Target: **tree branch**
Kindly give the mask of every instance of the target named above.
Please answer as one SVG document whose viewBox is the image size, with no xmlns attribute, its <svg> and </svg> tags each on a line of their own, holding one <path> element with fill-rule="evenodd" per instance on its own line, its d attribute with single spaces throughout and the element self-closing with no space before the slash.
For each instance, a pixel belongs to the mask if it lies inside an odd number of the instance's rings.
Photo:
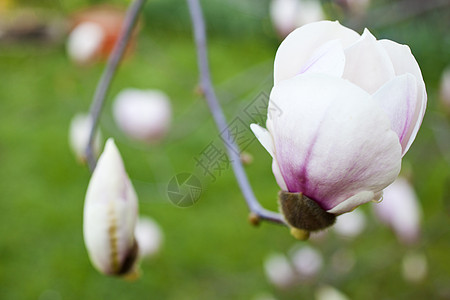
<svg viewBox="0 0 450 300">
<path fill-rule="evenodd" d="M 93 99 L 90 110 L 90 114 L 92 121 L 92 126 L 90 132 L 88 145 L 86 149 L 86 155 L 88 164 L 91 171 L 92 172 L 95 168 L 97 160 L 93 151 L 94 137 L 98 126 L 99 120 L 104 104 L 106 96 L 112 80 L 125 51 L 126 47 L 131 36 L 138 17 L 139 13 L 145 2 L 145 0 L 134 0 L 130 5 L 127 11 L 121 33 L 110 55 L 106 66 L 98 83 Z"/>
<path fill-rule="evenodd" d="M 283 218 L 280 214 L 264 209 L 258 201 L 255 196 L 249 182 L 241 162 L 238 147 L 234 141 L 232 135 L 227 126 L 226 120 L 217 98 L 211 81 L 208 60 L 206 44 L 206 31 L 201 7 L 198 0 L 187 0 L 189 7 L 197 51 L 198 66 L 200 74 L 200 84 L 215 122 L 219 131 L 224 133 L 222 138 L 226 140 L 225 144 L 230 161 L 238 183 L 250 211 L 250 220 L 253 224 L 257 224 L 260 220 L 264 220 L 280 224 L 286 224 Z"/>
</svg>

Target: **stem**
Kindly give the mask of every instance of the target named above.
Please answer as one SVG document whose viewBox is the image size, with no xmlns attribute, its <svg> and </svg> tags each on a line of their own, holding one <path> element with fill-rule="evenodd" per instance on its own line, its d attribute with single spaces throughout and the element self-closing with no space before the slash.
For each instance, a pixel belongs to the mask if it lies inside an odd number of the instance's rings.
<svg viewBox="0 0 450 300">
<path fill-rule="evenodd" d="M 264 220 L 280 224 L 286 224 L 283 218 L 280 214 L 264 209 L 258 201 L 255 196 L 249 182 L 241 162 L 239 154 L 240 152 L 238 147 L 234 141 L 231 132 L 229 132 L 223 112 L 217 98 L 211 81 L 206 45 L 206 37 L 205 26 L 201 7 L 198 0 L 187 0 L 189 7 L 197 51 L 197 56 L 200 75 L 200 84 L 209 107 L 219 132 L 225 132 L 224 137 L 227 141 L 225 144 L 230 161 L 237 180 L 248 207 L 252 215 L 256 215 L 258 219 Z"/>
<path fill-rule="evenodd" d="M 145 2 L 145 0 L 134 0 L 130 5 L 127 11 L 126 15 L 120 35 L 108 59 L 108 61 L 96 88 L 90 110 L 90 115 L 92 119 L 92 126 L 90 132 L 88 145 L 86 149 L 86 155 L 88 164 L 91 171 L 92 172 L 95 168 L 97 160 L 94 154 L 93 147 L 94 137 L 98 126 L 100 115 L 104 106 L 105 99 L 112 80 L 125 51 L 126 47 L 131 36 L 138 17 L 139 13 Z"/>
</svg>

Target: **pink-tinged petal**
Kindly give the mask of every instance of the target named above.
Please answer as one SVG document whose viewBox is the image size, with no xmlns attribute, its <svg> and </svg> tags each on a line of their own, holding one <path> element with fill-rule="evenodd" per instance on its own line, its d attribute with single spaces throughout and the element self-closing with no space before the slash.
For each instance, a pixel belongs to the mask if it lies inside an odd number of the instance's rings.
<svg viewBox="0 0 450 300">
<path fill-rule="evenodd" d="M 317 49 L 312 56 L 302 67 L 299 74 L 316 73 L 320 73 L 338 77 L 342 77 L 344 71 L 345 65 L 345 54 L 343 49 L 342 44 L 339 40 L 333 40 L 326 43 L 322 46 Z"/>
<path fill-rule="evenodd" d="M 324 210 L 330 210 L 346 200 L 351 201 L 352 205 L 347 205 L 338 211 L 340 213 L 373 199 L 375 195 L 395 180 L 400 170 L 401 158 L 401 148 L 397 135 L 390 127 L 390 121 L 384 112 L 368 93 L 346 80 L 320 74 L 307 74 L 285 80 L 273 88 L 269 108 L 276 103 L 281 113 L 272 117 L 272 134 L 274 141 L 276 158 L 289 192 L 301 192 L 318 203 Z"/>
<path fill-rule="evenodd" d="M 286 184 L 282 176 L 275 154 L 275 150 L 272 136 L 269 131 L 256 124 L 251 124 L 250 127 L 256 137 L 262 145 L 269 153 L 273 159 L 272 166 L 272 170 L 276 180 L 279 186 L 282 190 L 287 190 Z"/>
<path fill-rule="evenodd" d="M 411 126 L 413 127 L 404 148 L 404 153 L 406 153 L 414 140 L 421 125 L 425 112 L 427 104 L 427 97 L 425 85 L 419 65 L 412 54 L 410 48 L 406 45 L 402 45 L 389 40 L 381 40 L 377 42 L 383 46 L 390 58 L 394 67 L 395 73 L 397 76 L 409 73 L 415 76 L 417 87 L 417 101 L 419 104 L 420 109 L 414 114 Z"/>
<path fill-rule="evenodd" d="M 314 54 L 318 48 L 330 41 L 339 39 L 344 49 L 359 39 L 359 34 L 343 26 L 339 22 L 323 21 L 319 22 L 311 23 L 303 26 L 295 30 L 290 34 L 286 38 L 280 45 L 277 51 L 274 64 L 274 81 L 275 85 L 285 79 L 293 77 L 298 74 L 302 68 Z"/>
<path fill-rule="evenodd" d="M 411 244 L 418 241 L 420 234 L 420 227 L 421 211 L 419 202 L 413 188 L 405 178 L 398 178 L 395 182 L 384 190 L 383 201 L 374 205 L 373 207 L 378 218 L 384 223 L 392 227 L 399 239 L 406 244 Z"/>
<path fill-rule="evenodd" d="M 373 96 L 374 100 L 378 102 L 387 114 L 391 121 L 391 127 L 398 135 L 402 148 L 402 155 L 406 154 L 406 148 L 414 129 L 415 121 L 414 117 L 419 114 L 421 107 L 421 103 L 418 103 L 417 87 L 415 77 L 410 74 L 404 74 L 393 79 L 380 88 Z"/>
<path fill-rule="evenodd" d="M 353 45 L 345 49 L 346 59 L 346 63 L 343 78 L 348 79 L 371 94 L 375 92 L 386 82 L 395 77 L 394 67 L 389 56 L 382 45 L 377 42 L 375 37 L 366 29 L 360 39 Z"/>
</svg>

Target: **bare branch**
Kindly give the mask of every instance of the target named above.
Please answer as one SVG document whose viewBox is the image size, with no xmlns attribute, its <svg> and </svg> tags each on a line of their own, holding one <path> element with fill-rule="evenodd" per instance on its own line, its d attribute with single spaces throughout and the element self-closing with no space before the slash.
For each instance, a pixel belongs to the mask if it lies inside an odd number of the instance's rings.
<svg viewBox="0 0 450 300">
<path fill-rule="evenodd" d="M 89 167 L 92 172 L 95 168 L 96 164 L 96 158 L 93 149 L 93 145 L 95 133 L 98 126 L 99 120 L 104 104 L 106 96 L 112 80 L 125 51 L 126 47 L 131 36 L 138 17 L 139 13 L 145 2 L 145 0 L 134 0 L 130 5 L 127 11 L 121 33 L 110 55 L 106 66 L 96 88 L 90 110 L 90 115 L 92 119 L 92 126 L 90 133 L 88 145 L 86 151 L 86 155 Z"/>
<path fill-rule="evenodd" d="M 238 147 L 234 141 L 232 135 L 227 126 L 226 120 L 217 98 L 211 81 L 208 60 L 206 42 L 206 31 L 201 7 L 198 0 L 187 0 L 189 7 L 193 28 L 197 52 L 198 65 L 200 74 L 200 84 L 215 122 L 219 131 L 224 133 L 222 138 L 226 140 L 225 144 L 230 161 L 238 183 L 251 213 L 250 214 L 250 221 L 256 225 L 260 219 L 280 224 L 286 224 L 283 218 L 280 214 L 264 209 L 258 201 L 255 196 L 249 182 L 241 162 L 239 154 L 240 152 Z"/>
</svg>

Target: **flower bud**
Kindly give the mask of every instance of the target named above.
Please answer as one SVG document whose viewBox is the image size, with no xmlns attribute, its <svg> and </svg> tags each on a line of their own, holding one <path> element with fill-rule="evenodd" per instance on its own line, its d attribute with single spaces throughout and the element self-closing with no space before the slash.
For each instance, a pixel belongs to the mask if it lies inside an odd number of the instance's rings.
<svg viewBox="0 0 450 300">
<path fill-rule="evenodd" d="M 78 114 L 74 116 L 71 122 L 69 132 L 69 143 L 73 151 L 76 156 L 82 163 L 86 163 L 86 149 L 88 145 L 90 132 L 92 125 L 92 120 L 90 116 L 86 114 Z M 101 134 L 98 129 L 93 140 L 93 147 L 94 155 L 98 156 L 100 149 Z"/>
<path fill-rule="evenodd" d="M 99 57 L 99 53 L 103 42 L 105 38 L 105 34 L 101 26 L 96 23 L 92 22 L 83 22 L 74 28 L 71 32 L 68 38 L 67 43 L 67 51 L 70 58 L 77 63 L 82 64 L 86 64 L 91 62 L 95 60 Z"/>
<path fill-rule="evenodd" d="M 314 0 L 272 0 L 270 7 L 270 15 L 273 23 L 279 35 L 284 38 L 292 31 L 298 27 L 309 23 L 319 21 L 325 19 L 325 16 L 321 6 L 320 1 Z"/>
<path fill-rule="evenodd" d="M 292 261 L 300 281 L 308 281 L 313 279 L 317 276 L 321 269 L 323 265 L 323 260 L 322 255 L 318 251 L 311 247 L 307 246 L 302 247 L 294 250 L 291 256 Z"/>
<path fill-rule="evenodd" d="M 138 254 L 138 248 L 135 238 L 135 229 L 138 210 L 137 196 L 124 167 L 122 159 L 113 139 L 109 139 L 93 173 L 87 190 L 84 208 L 84 219 L 83 230 L 85 243 L 91 262 L 98 271 L 107 275 L 129 275 L 136 272 L 136 262 Z"/>
<path fill-rule="evenodd" d="M 97 5 L 78 12 L 71 16 L 71 20 L 73 28 L 68 38 L 67 45 L 67 51 L 70 58 L 77 63 L 82 64 L 88 64 L 96 62 L 100 60 L 107 60 L 115 45 L 121 33 L 126 11 L 121 8 L 104 5 Z M 130 39 L 125 54 L 125 56 L 131 53 L 135 42 L 135 34 L 138 27 L 137 25 Z"/>
<path fill-rule="evenodd" d="M 149 257 L 156 255 L 159 251 L 161 247 L 163 240 L 163 235 L 159 225 L 152 219 L 148 217 L 139 217 L 135 230 L 135 235 L 137 242 L 139 246 L 139 256 L 144 258 Z"/>
<path fill-rule="evenodd" d="M 132 138 L 147 142 L 152 142 L 157 141 L 164 137 L 168 130 L 171 122 L 171 114 L 172 114 L 170 101 L 167 95 L 160 91 L 152 90 L 125 89 L 117 95 L 113 105 L 113 115 L 118 126 L 121 130 Z"/>
<path fill-rule="evenodd" d="M 264 264 L 265 273 L 269 281 L 275 286 L 281 289 L 285 289 L 288 288 L 294 284 L 296 280 L 296 276 L 295 272 L 293 268 L 288 260 L 285 255 L 278 253 L 276 254 L 272 254 L 265 259 Z"/>
<path fill-rule="evenodd" d="M 420 229 L 421 209 L 416 195 L 413 188 L 407 180 L 401 177 L 383 191 L 383 201 L 374 204 L 373 206 L 375 213 L 379 220 L 392 228 L 400 241 L 406 244 L 412 244 L 418 242 L 420 235 Z"/>
<path fill-rule="evenodd" d="M 347 213 L 343 214 L 337 217 L 336 223 L 333 227 L 334 231 L 339 235 L 345 238 L 354 238 L 358 236 L 364 229 L 366 225 L 366 218 L 364 214 L 361 210 L 355 209 L 357 210 Z"/>
</svg>

